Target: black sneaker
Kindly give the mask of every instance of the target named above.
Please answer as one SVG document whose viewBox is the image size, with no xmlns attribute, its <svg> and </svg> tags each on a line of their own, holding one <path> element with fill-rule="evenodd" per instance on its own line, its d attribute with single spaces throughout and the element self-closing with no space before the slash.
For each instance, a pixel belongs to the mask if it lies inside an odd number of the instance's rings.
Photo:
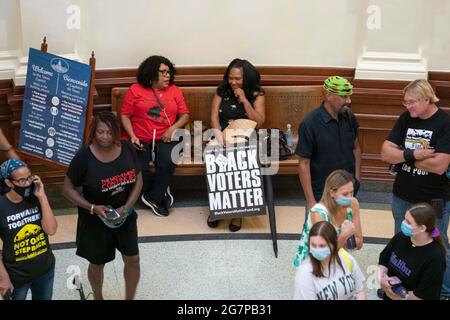
<svg viewBox="0 0 450 320">
<path fill-rule="evenodd" d="M 229 230 L 232 232 L 236 232 L 240 230 L 242 225 L 242 218 L 232 218 L 229 225 Z M 238 224 L 234 223 L 237 222 Z"/>
<path fill-rule="evenodd" d="M 218 227 L 219 223 L 219 220 L 211 220 L 211 215 L 209 215 L 207 219 L 207 224 L 210 228 L 214 228 Z"/>
<path fill-rule="evenodd" d="M 377 290 L 377 294 L 378 298 L 383 299 L 384 297 L 384 290 L 380 288 L 378 289 Z"/>
<path fill-rule="evenodd" d="M 170 187 L 167 187 L 167 190 L 165 194 L 164 195 L 164 204 L 167 210 L 172 207 L 172 206 L 174 202 L 174 198 L 170 191 Z"/>
<path fill-rule="evenodd" d="M 163 204 L 158 204 L 147 195 L 145 194 L 144 193 L 141 197 L 141 201 L 146 205 L 152 209 L 155 215 L 162 217 L 165 217 L 169 215 L 169 211 L 167 210 Z"/>
</svg>

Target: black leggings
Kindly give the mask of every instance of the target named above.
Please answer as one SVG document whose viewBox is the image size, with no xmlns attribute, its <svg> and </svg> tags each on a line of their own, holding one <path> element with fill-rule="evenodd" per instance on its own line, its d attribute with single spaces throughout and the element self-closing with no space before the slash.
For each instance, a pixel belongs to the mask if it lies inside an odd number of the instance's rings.
<svg viewBox="0 0 450 320">
<path fill-rule="evenodd" d="M 143 150 L 137 151 L 141 167 L 141 171 L 143 176 L 143 183 L 142 194 L 148 194 L 154 201 L 159 202 L 163 200 L 167 188 L 173 175 L 176 165 L 172 161 L 171 157 L 172 149 L 180 142 L 172 142 L 166 143 L 162 141 L 156 141 L 155 151 L 156 159 L 152 159 L 152 144 L 142 142 L 143 146 Z M 150 160 L 154 162 L 156 171 L 152 176 L 149 166 Z"/>
</svg>

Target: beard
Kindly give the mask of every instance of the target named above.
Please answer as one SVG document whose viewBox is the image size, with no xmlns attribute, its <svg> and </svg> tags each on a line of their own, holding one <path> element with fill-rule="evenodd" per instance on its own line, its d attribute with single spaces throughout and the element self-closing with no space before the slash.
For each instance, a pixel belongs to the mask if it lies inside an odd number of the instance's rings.
<svg viewBox="0 0 450 320">
<path fill-rule="evenodd" d="M 351 104 L 345 103 L 347 104 L 342 105 L 342 106 L 339 111 L 339 112 L 337 113 L 342 114 L 346 112 L 351 111 Z"/>
</svg>

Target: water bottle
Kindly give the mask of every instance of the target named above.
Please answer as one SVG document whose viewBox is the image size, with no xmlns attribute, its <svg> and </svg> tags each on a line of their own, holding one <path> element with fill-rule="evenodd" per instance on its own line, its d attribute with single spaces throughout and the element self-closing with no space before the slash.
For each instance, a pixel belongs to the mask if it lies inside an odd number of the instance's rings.
<svg viewBox="0 0 450 320">
<path fill-rule="evenodd" d="M 406 300 L 409 298 L 409 294 L 408 290 L 404 287 L 403 286 L 400 279 L 397 277 L 392 277 L 395 279 L 390 280 L 390 282 L 391 288 L 394 293 L 399 296 L 403 299 Z"/>
<path fill-rule="evenodd" d="M 292 137 L 291 124 L 287 124 L 287 130 L 285 134 L 286 140 L 286 142 L 289 148 L 292 149 Z"/>
<path fill-rule="evenodd" d="M 346 248 L 350 250 L 352 250 L 356 249 L 356 240 L 355 235 L 351 235 L 346 241 Z"/>
<path fill-rule="evenodd" d="M 395 294 L 399 295 L 402 299 L 407 300 L 409 299 L 409 294 L 407 290 L 400 284 L 396 285 L 395 284 L 392 288 L 392 290 Z"/>
</svg>

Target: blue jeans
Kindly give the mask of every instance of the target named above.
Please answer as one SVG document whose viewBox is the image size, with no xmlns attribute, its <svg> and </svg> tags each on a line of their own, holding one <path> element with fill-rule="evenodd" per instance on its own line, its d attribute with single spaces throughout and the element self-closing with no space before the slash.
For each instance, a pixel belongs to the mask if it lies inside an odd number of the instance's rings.
<svg viewBox="0 0 450 320">
<path fill-rule="evenodd" d="M 395 223 L 395 234 L 401 231 L 401 224 L 404 219 L 405 211 L 414 204 L 406 201 L 394 195 L 392 201 L 392 211 Z M 448 228 L 449 224 L 450 210 L 450 201 L 446 201 L 444 206 L 442 218 L 436 220 L 436 226 L 439 230 L 446 244 L 449 249 L 449 241 L 447 233 Z M 450 253 L 448 253 L 446 258 L 446 262 L 447 266 L 444 276 L 441 295 L 446 296 L 450 296 Z"/>
<path fill-rule="evenodd" d="M 54 272 L 54 266 L 49 272 L 41 276 L 32 282 L 26 284 L 18 288 L 14 288 L 14 289 L 11 295 L 11 300 L 25 300 L 27 296 L 29 289 L 31 289 L 32 295 L 32 300 L 51 300 L 53 294 Z"/>
</svg>

